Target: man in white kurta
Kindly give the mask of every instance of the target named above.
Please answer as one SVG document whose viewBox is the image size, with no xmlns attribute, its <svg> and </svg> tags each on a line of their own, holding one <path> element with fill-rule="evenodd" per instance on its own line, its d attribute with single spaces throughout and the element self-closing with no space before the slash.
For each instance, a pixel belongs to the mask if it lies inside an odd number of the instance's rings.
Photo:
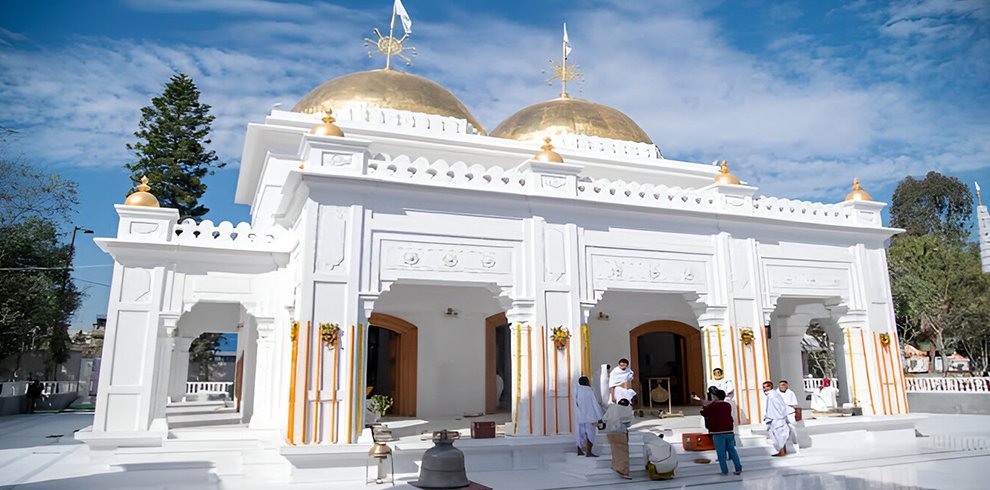
<svg viewBox="0 0 990 490">
<path fill-rule="evenodd" d="M 787 405 L 784 400 L 781 391 L 777 390 L 771 390 L 767 392 L 767 407 L 764 419 L 768 432 L 768 437 L 774 448 L 778 452 L 772 456 L 782 456 L 786 455 L 786 445 L 789 443 L 796 443 L 796 433 L 794 425 L 792 421 L 793 413 L 793 408 Z"/>
<path fill-rule="evenodd" d="M 580 376 L 574 400 L 576 417 L 578 426 L 576 434 L 577 438 L 577 454 L 589 457 L 598 457 L 591 451 L 597 432 L 596 427 L 598 422 L 603 416 L 603 410 L 586 376 Z"/>
</svg>

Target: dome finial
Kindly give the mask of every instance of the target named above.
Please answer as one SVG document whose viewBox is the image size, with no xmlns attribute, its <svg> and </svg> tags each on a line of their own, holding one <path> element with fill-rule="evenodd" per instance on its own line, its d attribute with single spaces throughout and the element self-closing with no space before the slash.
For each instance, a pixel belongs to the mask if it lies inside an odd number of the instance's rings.
<svg viewBox="0 0 990 490">
<path fill-rule="evenodd" d="M 322 136 L 328 136 L 343 137 L 344 133 L 338 126 L 334 124 L 335 119 L 332 115 L 332 109 L 328 106 L 324 106 L 324 116 L 322 119 L 323 123 L 313 126 L 310 131 L 310 134 Z"/>
<path fill-rule="evenodd" d="M 845 197 L 845 201 L 872 201 L 872 196 L 861 188 L 860 180 L 856 177 L 853 182 L 852 191 Z"/>
<path fill-rule="evenodd" d="M 737 177 L 730 173 L 727 162 L 724 159 L 720 164 L 720 173 L 716 176 L 714 180 L 715 184 L 721 184 L 740 185 L 741 181 Z"/>
<path fill-rule="evenodd" d="M 129 194 L 125 200 L 124 205 L 133 206 L 156 207 L 160 207 L 160 204 L 155 196 L 148 192 L 151 188 L 148 184 L 149 180 L 145 175 L 140 180 L 141 183 L 136 187 L 136 192 Z"/>
<path fill-rule="evenodd" d="M 569 98 L 567 91 L 567 82 L 584 77 L 582 73 L 578 71 L 579 66 L 576 64 L 568 64 L 568 56 L 572 50 L 568 38 L 566 23 L 564 23 L 563 30 L 562 53 L 562 60 L 560 64 L 556 64 L 554 60 L 550 60 L 553 76 L 546 80 L 549 86 L 555 80 L 559 80 L 561 84 L 560 98 Z"/>
<path fill-rule="evenodd" d="M 543 139 L 545 144 L 541 147 L 542 151 L 533 156 L 533 160 L 545 162 L 559 163 L 563 163 L 564 161 L 561 155 L 554 151 L 554 147 L 551 143 L 551 138 L 548 136 Z"/>
</svg>

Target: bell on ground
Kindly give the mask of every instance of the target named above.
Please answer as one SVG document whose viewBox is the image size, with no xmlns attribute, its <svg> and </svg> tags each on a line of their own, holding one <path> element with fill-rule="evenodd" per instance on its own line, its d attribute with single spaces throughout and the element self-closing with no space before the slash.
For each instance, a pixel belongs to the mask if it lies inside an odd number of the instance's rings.
<svg viewBox="0 0 990 490">
<path fill-rule="evenodd" d="M 434 433 L 433 439 L 435 446 L 424 453 L 418 481 L 411 484 L 419 488 L 462 488 L 470 485 L 466 472 L 463 453 L 453 446 L 453 441 L 459 437 L 458 432 L 443 430 Z"/>
</svg>

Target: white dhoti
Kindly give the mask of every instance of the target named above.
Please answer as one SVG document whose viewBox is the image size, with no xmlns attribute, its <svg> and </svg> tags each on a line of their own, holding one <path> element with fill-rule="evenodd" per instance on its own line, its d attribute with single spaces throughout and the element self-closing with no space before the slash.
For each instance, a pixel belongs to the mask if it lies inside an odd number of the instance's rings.
<svg viewBox="0 0 990 490">
<path fill-rule="evenodd" d="M 794 413 L 794 409 L 786 404 L 782 395 L 778 390 L 771 390 L 767 395 L 767 408 L 764 420 L 766 424 L 770 441 L 777 452 L 785 448 L 788 443 L 795 444 L 797 440 L 795 426 L 793 421 Z"/>
<path fill-rule="evenodd" d="M 768 424 L 768 438 L 776 451 L 783 449 L 789 444 L 796 444 L 796 433 L 793 425 L 785 419 L 781 420 L 776 420 Z"/>
</svg>

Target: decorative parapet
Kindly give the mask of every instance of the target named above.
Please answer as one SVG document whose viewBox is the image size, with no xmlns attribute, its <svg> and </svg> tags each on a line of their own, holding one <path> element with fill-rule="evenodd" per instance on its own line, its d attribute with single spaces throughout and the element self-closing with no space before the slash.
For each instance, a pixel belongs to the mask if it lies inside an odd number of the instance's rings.
<svg viewBox="0 0 990 490">
<path fill-rule="evenodd" d="M 198 223 L 191 219 L 186 219 L 175 226 L 174 233 L 170 241 L 185 245 L 231 249 L 237 249 L 267 251 L 280 248 L 284 241 L 282 234 L 274 230 L 262 232 L 254 230 L 247 222 L 240 222 L 236 226 L 227 220 L 215 225 L 210 219 Z"/>
<path fill-rule="evenodd" d="M 335 107 L 335 115 L 338 122 L 342 121 L 375 124 L 399 128 L 409 128 L 449 134 L 479 134 L 479 130 L 465 119 L 407 111 L 372 107 L 365 104 L 350 104 L 339 108 Z"/>
<path fill-rule="evenodd" d="M 764 218 L 812 223 L 876 228 L 883 226 L 878 216 L 883 203 L 861 202 L 829 204 L 763 196 L 756 198 L 748 197 L 753 188 L 741 186 L 739 192 L 728 193 L 718 185 L 695 189 L 626 181 L 581 177 L 576 180 L 576 198 L 600 202 L 735 215 L 750 215 Z M 534 184 L 534 178 L 544 177 L 542 168 L 536 169 L 531 165 L 523 165 L 515 169 L 469 165 L 460 161 L 449 163 L 443 160 L 429 161 L 423 157 L 412 160 L 404 155 L 393 157 L 379 153 L 368 162 L 365 177 L 377 180 L 469 189 L 479 189 L 520 194 L 561 195 Z"/>
<path fill-rule="evenodd" d="M 652 144 L 618 140 L 584 135 L 567 134 L 554 139 L 555 144 L 558 148 L 562 148 L 603 153 L 613 156 L 653 159 L 664 159 L 657 145 Z"/>
</svg>

